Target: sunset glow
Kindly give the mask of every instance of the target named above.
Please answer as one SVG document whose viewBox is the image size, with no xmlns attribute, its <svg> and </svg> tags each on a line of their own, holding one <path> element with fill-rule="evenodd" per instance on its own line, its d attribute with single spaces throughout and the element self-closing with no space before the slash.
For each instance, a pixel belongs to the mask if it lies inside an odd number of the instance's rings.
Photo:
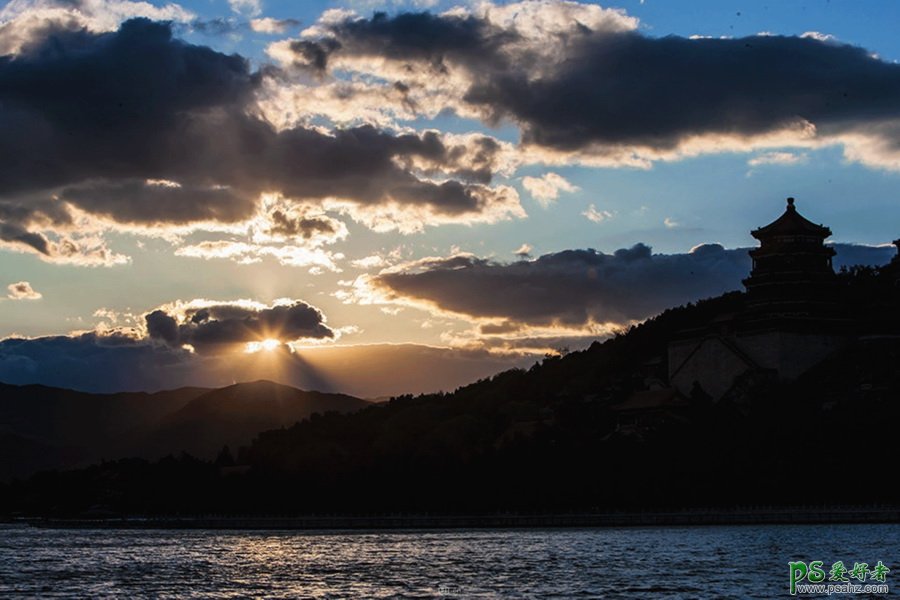
<svg viewBox="0 0 900 600">
<path fill-rule="evenodd" d="M 282 345 L 281 340 L 270 338 L 257 342 L 251 342 L 247 343 L 244 350 L 246 353 L 269 352 L 275 351 Z"/>
<path fill-rule="evenodd" d="M 900 495 L 890 483 L 900 405 L 900 1 L 591 0 L 0 0 L 0 597 L 326 597 L 357 598 L 770 597 L 843 593 L 886 596 L 899 588 Z"/>
<path fill-rule="evenodd" d="M 236 372 L 258 372 L 282 362 L 281 382 L 308 388 L 322 381 L 293 350 L 307 347 L 350 374 L 369 370 L 372 355 L 388 366 L 363 394 L 447 390 L 511 367 L 526 367 L 559 349 L 580 350 L 675 306 L 739 289 L 751 266 L 749 224 L 766 222 L 789 194 L 819 221 L 843 225 L 833 243 L 835 268 L 891 261 L 900 213 L 895 191 L 900 180 L 900 42 L 882 10 L 804 9 L 785 2 L 758 11 L 734 2 L 702 1 L 688 12 L 665 2 L 517 1 L 196 0 L 96 1 L 18 0 L 0 8 L 0 156 L 8 157 L 0 182 L 0 373 L 7 381 L 117 390 L 106 376 L 109 364 L 136 389 L 231 383 Z M 411 366 L 422 360 L 432 366 L 433 378 L 422 382 Z M 328 378 L 338 390 L 359 389 L 357 379 Z"/>
</svg>

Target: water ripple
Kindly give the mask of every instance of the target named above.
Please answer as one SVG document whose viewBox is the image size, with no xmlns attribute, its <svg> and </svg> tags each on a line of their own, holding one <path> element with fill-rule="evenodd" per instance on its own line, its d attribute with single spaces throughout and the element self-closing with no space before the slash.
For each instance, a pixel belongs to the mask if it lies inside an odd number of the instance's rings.
<svg viewBox="0 0 900 600">
<path fill-rule="evenodd" d="M 0 526 L 0 597 L 69 598 L 427 598 L 769 598 L 786 595 L 788 560 L 803 560 L 883 562 L 900 572 L 900 525 L 804 525 L 800 526 L 759 526 L 536 530 L 392 532 L 252 532 L 161 530 L 47 530 L 16 526 Z"/>
</svg>

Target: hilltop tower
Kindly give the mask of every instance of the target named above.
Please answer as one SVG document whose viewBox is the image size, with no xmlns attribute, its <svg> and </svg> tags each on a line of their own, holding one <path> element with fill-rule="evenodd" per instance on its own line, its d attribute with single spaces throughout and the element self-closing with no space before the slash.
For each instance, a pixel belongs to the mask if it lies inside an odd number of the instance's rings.
<svg viewBox="0 0 900 600">
<path fill-rule="evenodd" d="M 793 198 L 787 198 L 787 208 L 779 218 L 767 225 L 751 231 L 751 235 L 760 241 L 760 246 L 748 252 L 752 259 L 752 270 L 749 277 L 743 280 L 747 293 L 747 304 L 749 311 L 759 318 L 779 318 L 806 319 L 833 316 L 837 310 L 836 278 L 832 264 L 834 249 L 824 245 L 824 241 L 833 234 L 829 228 L 809 221 L 798 212 Z"/>
<path fill-rule="evenodd" d="M 771 223 L 750 232 L 761 244 L 748 252 L 752 260 L 752 272 L 743 282 L 747 290 L 745 307 L 736 314 L 724 315 L 702 328 L 680 332 L 668 345 L 669 382 L 671 386 L 687 396 L 698 385 L 715 400 L 722 398 L 748 377 L 760 377 L 793 380 L 847 344 L 849 320 L 842 318 L 839 283 L 831 262 L 836 251 L 823 243 L 831 234 L 830 228 L 811 222 L 798 213 L 793 198 L 788 198 L 785 212 Z"/>
<path fill-rule="evenodd" d="M 900 276 L 900 239 L 898 239 L 893 241 L 893 243 L 897 249 L 897 254 L 893 258 L 890 265 Z"/>
</svg>

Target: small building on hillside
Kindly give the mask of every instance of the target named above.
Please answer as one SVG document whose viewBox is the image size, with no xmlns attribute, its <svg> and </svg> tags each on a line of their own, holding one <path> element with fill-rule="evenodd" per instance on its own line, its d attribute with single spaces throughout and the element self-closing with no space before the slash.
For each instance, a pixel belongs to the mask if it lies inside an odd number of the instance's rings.
<svg viewBox="0 0 900 600">
<path fill-rule="evenodd" d="M 669 384 L 684 395 L 689 395 L 699 387 L 714 400 L 722 398 L 735 384 L 736 379 L 749 373 L 786 380 L 794 379 L 846 345 L 850 338 L 849 320 L 843 315 L 838 281 L 832 265 L 834 250 L 823 243 L 831 234 L 830 228 L 810 222 L 798 212 L 793 198 L 788 198 L 785 212 L 772 223 L 750 232 L 761 244 L 749 253 L 753 260 L 751 273 L 743 282 L 747 291 L 745 309 L 738 314 L 725 316 L 699 329 L 681 332 L 668 344 L 668 364 Z"/>
<path fill-rule="evenodd" d="M 684 422 L 692 406 L 691 402 L 677 390 L 670 388 L 657 388 L 653 389 L 634 391 L 625 401 L 609 406 L 616 419 L 615 435 L 639 435 L 647 431 L 670 424 Z"/>
</svg>

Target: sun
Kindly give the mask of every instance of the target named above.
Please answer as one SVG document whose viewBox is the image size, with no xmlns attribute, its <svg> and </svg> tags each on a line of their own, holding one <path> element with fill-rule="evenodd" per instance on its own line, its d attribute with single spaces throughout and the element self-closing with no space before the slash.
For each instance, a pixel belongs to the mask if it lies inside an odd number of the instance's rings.
<svg viewBox="0 0 900 600">
<path fill-rule="evenodd" d="M 272 351 L 277 349 L 281 344 L 280 340 L 270 338 L 262 341 L 260 345 L 262 350 L 267 351 Z"/>
<path fill-rule="evenodd" d="M 248 342 L 245 347 L 245 353 L 272 352 L 278 349 L 283 344 L 279 339 L 269 338 L 256 342 Z"/>
</svg>

